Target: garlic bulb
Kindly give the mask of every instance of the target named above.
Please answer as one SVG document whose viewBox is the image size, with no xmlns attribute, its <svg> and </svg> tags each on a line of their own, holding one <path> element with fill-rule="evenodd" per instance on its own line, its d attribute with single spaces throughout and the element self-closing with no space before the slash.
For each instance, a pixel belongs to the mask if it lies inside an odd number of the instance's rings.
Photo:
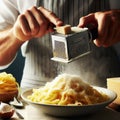
<svg viewBox="0 0 120 120">
<path fill-rule="evenodd" d="M 4 119 L 8 119 L 12 117 L 14 113 L 14 108 L 9 105 L 9 104 L 1 102 L 0 107 L 0 118 Z"/>
</svg>

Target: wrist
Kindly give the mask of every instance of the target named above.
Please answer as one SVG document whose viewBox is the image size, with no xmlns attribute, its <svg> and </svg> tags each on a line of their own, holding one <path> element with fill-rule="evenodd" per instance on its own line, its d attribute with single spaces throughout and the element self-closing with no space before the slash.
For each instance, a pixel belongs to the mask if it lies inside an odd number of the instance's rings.
<svg viewBox="0 0 120 120">
<path fill-rule="evenodd" d="M 25 42 L 25 41 L 21 39 L 18 37 L 17 36 L 14 31 L 13 28 L 11 29 L 9 34 L 11 34 L 12 38 L 17 45 L 20 46 Z"/>
</svg>

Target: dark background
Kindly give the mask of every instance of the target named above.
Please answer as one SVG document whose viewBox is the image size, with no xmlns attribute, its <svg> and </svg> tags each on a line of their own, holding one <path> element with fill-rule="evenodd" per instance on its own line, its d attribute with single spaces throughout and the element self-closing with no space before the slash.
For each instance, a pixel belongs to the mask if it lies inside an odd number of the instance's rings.
<svg viewBox="0 0 120 120">
<path fill-rule="evenodd" d="M 22 76 L 23 71 L 24 63 L 25 58 L 22 56 L 21 51 L 20 49 L 18 52 L 18 54 L 14 62 L 7 68 L 3 70 L 0 70 L 0 72 L 2 72 L 11 73 L 16 79 L 18 83 L 20 83 Z"/>
</svg>

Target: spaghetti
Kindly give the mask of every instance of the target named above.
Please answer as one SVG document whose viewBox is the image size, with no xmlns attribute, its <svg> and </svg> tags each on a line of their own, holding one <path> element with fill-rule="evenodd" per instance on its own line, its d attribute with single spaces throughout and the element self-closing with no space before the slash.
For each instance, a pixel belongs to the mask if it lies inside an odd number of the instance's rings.
<svg viewBox="0 0 120 120">
<path fill-rule="evenodd" d="M 8 93 L 9 95 L 10 92 L 14 92 L 18 91 L 18 83 L 17 83 L 15 78 L 14 78 L 12 74 L 7 74 L 6 72 L 2 72 L 1 74 L 0 72 L 0 94 Z"/>
<path fill-rule="evenodd" d="M 80 77 L 76 75 L 62 74 L 58 76 L 52 81 L 46 83 L 45 86 L 35 89 L 33 89 L 33 93 L 29 96 L 28 95 L 28 99 L 34 102 L 36 102 L 44 104 L 48 104 L 63 105 L 86 105 L 98 103 L 103 102 L 109 99 L 109 97 L 108 96 L 104 94 L 99 92 L 87 83 L 83 82 L 80 78 Z"/>
</svg>

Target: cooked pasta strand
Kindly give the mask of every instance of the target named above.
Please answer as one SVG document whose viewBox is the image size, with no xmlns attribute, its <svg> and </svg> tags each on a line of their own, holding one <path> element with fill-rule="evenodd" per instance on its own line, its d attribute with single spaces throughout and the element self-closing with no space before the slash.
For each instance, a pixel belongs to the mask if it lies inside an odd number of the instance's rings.
<svg viewBox="0 0 120 120">
<path fill-rule="evenodd" d="M 107 100 L 108 98 L 109 100 L 108 96 L 98 92 L 98 91 L 91 86 L 89 84 L 82 81 L 79 76 L 66 74 L 62 74 L 55 78 L 53 81 L 46 83 L 46 85 L 41 88 L 35 89 L 33 89 L 33 93 L 29 96 L 28 95 L 28 99 L 29 99 L 34 102 L 38 102 L 44 104 L 48 104 L 65 105 L 85 105 L 99 103 Z"/>
</svg>

